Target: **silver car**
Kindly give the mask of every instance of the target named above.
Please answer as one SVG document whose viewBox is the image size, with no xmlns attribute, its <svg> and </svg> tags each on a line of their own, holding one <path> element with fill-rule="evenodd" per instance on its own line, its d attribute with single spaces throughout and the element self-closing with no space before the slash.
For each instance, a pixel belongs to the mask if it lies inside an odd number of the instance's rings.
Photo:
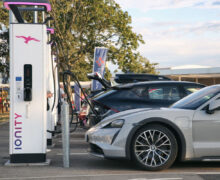
<svg viewBox="0 0 220 180">
<path fill-rule="evenodd" d="M 110 158 L 126 158 L 132 160 L 141 167 L 147 170 L 161 170 L 170 167 L 178 157 L 181 161 L 190 160 L 211 160 L 220 159 L 220 85 L 215 85 L 204 88 L 188 96 L 177 102 L 169 108 L 151 109 L 140 109 L 128 110 L 108 117 L 92 128 L 86 133 L 86 139 L 91 148 L 91 154 L 101 157 Z"/>
</svg>

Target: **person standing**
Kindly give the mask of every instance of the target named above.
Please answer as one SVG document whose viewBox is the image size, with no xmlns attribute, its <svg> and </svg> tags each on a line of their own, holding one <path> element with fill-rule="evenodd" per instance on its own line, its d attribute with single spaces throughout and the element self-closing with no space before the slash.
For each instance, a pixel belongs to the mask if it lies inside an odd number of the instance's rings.
<svg viewBox="0 0 220 180">
<path fill-rule="evenodd" d="M 2 99 L 2 113 L 6 112 L 5 111 L 4 112 L 5 108 L 6 99 Z"/>
<path fill-rule="evenodd" d="M 6 104 L 4 104 L 6 112 L 8 112 L 9 104 L 8 100 L 6 98 L 5 103 Z"/>
<path fill-rule="evenodd" d="M 60 84 L 60 92 L 61 102 L 65 102 L 64 101 L 66 97 L 66 95 L 64 91 L 64 87 L 63 84 Z"/>
<path fill-rule="evenodd" d="M 50 98 L 54 95 L 49 91 L 47 91 L 47 112 L 50 108 L 49 102 L 49 98 Z"/>
</svg>

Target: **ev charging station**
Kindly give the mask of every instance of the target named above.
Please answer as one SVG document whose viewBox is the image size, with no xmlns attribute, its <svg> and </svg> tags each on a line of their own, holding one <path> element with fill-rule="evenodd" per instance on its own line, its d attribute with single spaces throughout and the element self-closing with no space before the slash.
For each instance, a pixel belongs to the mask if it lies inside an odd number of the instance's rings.
<svg viewBox="0 0 220 180">
<path fill-rule="evenodd" d="M 10 99 L 11 103 L 10 118 L 10 163 L 41 163 L 46 162 L 46 152 L 47 130 L 47 76 L 50 74 L 47 71 L 48 52 L 49 52 L 47 44 L 48 40 L 46 23 L 38 24 L 40 23 L 25 23 L 20 12 L 22 10 L 33 11 L 50 11 L 51 7 L 48 0 L 4 0 L 4 6 L 9 10 L 11 15 L 10 22 Z"/>
<path fill-rule="evenodd" d="M 59 96 L 60 92 L 59 87 L 60 89 L 59 83 L 58 72 L 59 74 L 58 70 L 58 66 L 57 57 L 54 55 L 52 55 L 52 61 L 53 75 L 54 79 L 53 77 L 54 87 L 54 96 L 52 96 L 56 99 L 53 99 L 54 101 L 52 105 L 52 119 L 54 127 L 54 131 L 55 130 L 57 125 L 58 119 L 58 110 Z"/>
<path fill-rule="evenodd" d="M 58 118 L 58 107 L 59 91 L 58 66 L 56 61 L 56 57 L 52 54 L 52 43 L 48 43 L 47 45 L 47 49 L 48 53 L 47 52 L 48 57 L 47 66 L 47 91 L 51 92 L 52 93 L 52 97 L 50 98 L 48 98 L 48 102 L 49 108 L 47 111 L 47 145 L 50 146 L 53 144 L 52 141 L 52 137 L 55 131 L 55 128 L 57 124 Z M 50 28 L 47 28 L 47 31 L 49 35 L 49 41 L 50 39 L 50 35 L 53 34 L 54 34 L 54 29 Z"/>
<path fill-rule="evenodd" d="M 52 61 L 51 50 L 51 45 L 49 42 L 47 45 L 47 55 L 48 60 L 46 61 L 47 63 L 47 92 L 49 92 L 53 94 L 53 95 L 50 99 L 49 97 L 48 100 L 49 109 L 47 109 L 47 131 L 51 131 L 49 132 L 47 132 L 47 145 L 52 145 L 52 133 L 50 132 L 54 131 L 55 124 L 53 120 L 52 113 L 52 105 L 54 101 L 54 88 L 53 73 Z M 48 31 L 49 35 L 52 31 Z"/>
</svg>

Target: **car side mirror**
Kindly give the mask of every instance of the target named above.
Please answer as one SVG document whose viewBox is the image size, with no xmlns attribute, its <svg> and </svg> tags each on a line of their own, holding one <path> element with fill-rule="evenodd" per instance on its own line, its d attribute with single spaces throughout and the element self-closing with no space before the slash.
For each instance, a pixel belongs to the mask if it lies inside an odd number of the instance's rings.
<svg viewBox="0 0 220 180">
<path fill-rule="evenodd" d="M 210 103 L 207 109 L 207 113 L 209 114 L 213 114 L 215 110 L 220 109 L 220 99 L 216 99 L 216 100 L 210 102 Z"/>
</svg>

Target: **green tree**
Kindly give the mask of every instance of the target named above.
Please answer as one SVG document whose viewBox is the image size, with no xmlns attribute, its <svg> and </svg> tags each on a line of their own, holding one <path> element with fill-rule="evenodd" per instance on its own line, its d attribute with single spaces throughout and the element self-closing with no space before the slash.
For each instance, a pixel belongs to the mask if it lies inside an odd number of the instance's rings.
<svg viewBox="0 0 220 180">
<path fill-rule="evenodd" d="M 61 66 L 64 69 L 68 68 L 70 70 L 76 73 L 80 80 L 87 80 L 86 74 L 92 71 L 94 51 L 95 47 L 106 47 L 109 49 L 108 56 L 108 60 L 115 64 L 124 72 L 135 72 L 139 73 L 146 72 L 155 73 L 154 68 L 155 64 L 151 64 L 147 59 L 141 56 L 137 49 L 141 43 L 144 43 L 141 35 L 134 32 L 131 25 L 132 20 L 128 13 L 123 11 L 119 5 L 113 0 L 58 0 L 50 0 L 52 7 L 50 14 L 54 19 L 51 24 L 55 29 L 55 33 L 52 38 L 57 42 L 59 51 L 59 58 L 62 63 Z M 8 15 L 5 10 L 0 12 L 0 21 L 7 26 L 8 24 Z M 108 68 L 106 77 L 110 77 Z"/>
<path fill-rule="evenodd" d="M 85 79 L 86 72 L 92 72 L 94 49 L 96 46 L 109 48 L 108 56 L 108 60 L 114 64 L 118 64 L 119 68 L 124 72 L 135 72 L 140 73 L 144 72 L 155 73 L 154 68 L 155 64 L 152 64 L 138 53 L 137 49 L 140 43 L 144 43 L 141 35 L 133 32 L 131 24 L 131 18 L 127 12 L 122 11 L 120 6 L 113 0 L 78 0 L 70 1 L 60 0 L 58 3 L 56 0 L 52 0 L 53 11 L 50 13 L 55 18 L 54 23 L 56 32 L 55 37 L 56 41 L 59 42 L 59 48 L 62 53 L 60 53 L 60 58 L 62 62 L 66 62 L 73 71 L 80 76 L 81 79 Z"/>
<path fill-rule="evenodd" d="M 126 73 L 131 73 L 129 72 L 136 73 L 143 73 L 156 74 L 155 67 L 155 66 L 159 64 L 157 63 L 150 63 L 150 61 L 146 58 L 140 55 L 137 58 L 138 63 L 135 62 L 137 61 L 132 61 L 132 60 L 126 65 L 128 66 L 126 66 L 122 64 L 121 67 L 122 71 Z"/>
<path fill-rule="evenodd" d="M 1 23 L 0 30 L 4 29 L 2 28 L 4 27 L 1 25 L 5 25 L 7 27 L 9 23 L 9 19 L 8 10 L 6 10 L 3 6 L 3 2 L 0 2 L 0 25 Z"/>
<path fill-rule="evenodd" d="M 8 39 L 9 35 L 8 30 L 1 32 L 0 35 L 0 72 L 2 73 L 4 81 L 6 81 L 3 83 L 7 83 L 9 76 L 9 37 Z"/>
<path fill-rule="evenodd" d="M 0 73 L 2 73 L 6 81 L 9 77 L 9 39 L 8 24 L 9 20 L 8 15 L 8 11 L 4 8 L 3 8 L 2 4 L 4 3 L 0 2 L 0 8 L 1 6 L 0 13 Z"/>
</svg>

